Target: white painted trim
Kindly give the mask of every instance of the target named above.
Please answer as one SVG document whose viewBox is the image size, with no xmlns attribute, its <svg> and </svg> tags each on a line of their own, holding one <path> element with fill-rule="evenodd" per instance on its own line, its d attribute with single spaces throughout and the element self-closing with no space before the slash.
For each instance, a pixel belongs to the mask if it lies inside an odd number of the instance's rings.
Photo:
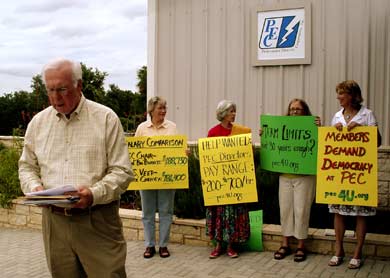
<svg viewBox="0 0 390 278">
<path fill-rule="evenodd" d="M 156 74 L 157 62 L 157 44 L 156 46 L 157 40 L 156 38 L 157 34 L 157 14 L 158 5 L 157 0 L 148 0 L 148 9 L 147 46 L 147 99 L 155 95 Z"/>
</svg>

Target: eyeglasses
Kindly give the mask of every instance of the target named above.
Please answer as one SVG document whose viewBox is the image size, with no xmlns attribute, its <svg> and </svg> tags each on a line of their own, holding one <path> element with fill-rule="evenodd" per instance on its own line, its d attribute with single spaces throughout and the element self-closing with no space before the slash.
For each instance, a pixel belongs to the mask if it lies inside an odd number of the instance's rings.
<svg viewBox="0 0 390 278">
<path fill-rule="evenodd" d="M 302 108 L 290 108 L 289 111 L 291 112 L 295 112 L 293 113 L 299 112 L 305 110 Z"/>
<path fill-rule="evenodd" d="M 63 96 L 67 95 L 69 91 L 70 90 L 66 87 L 61 87 L 57 88 L 47 88 L 47 91 L 49 95 L 54 95 L 52 94 L 57 93 Z"/>
</svg>

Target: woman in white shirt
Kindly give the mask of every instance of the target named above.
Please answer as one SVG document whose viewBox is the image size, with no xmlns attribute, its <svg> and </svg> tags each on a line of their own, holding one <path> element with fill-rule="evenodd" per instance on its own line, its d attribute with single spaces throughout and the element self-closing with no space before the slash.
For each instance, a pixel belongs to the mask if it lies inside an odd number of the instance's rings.
<svg viewBox="0 0 390 278">
<path fill-rule="evenodd" d="M 169 240 L 170 228 L 172 221 L 174 206 L 175 189 L 162 189 L 160 190 L 140 190 L 142 209 L 142 220 L 144 227 L 144 231 L 145 245 L 146 249 L 143 255 L 145 259 L 153 257 L 156 252 L 155 245 L 155 214 L 158 209 L 159 215 L 159 253 L 160 257 L 165 258 L 170 256 L 167 246 Z M 160 97 L 156 96 L 149 99 L 147 109 L 150 116 L 150 120 L 145 121 L 138 126 L 136 131 L 135 136 L 146 136 L 169 135 L 177 135 L 176 124 L 166 119 L 165 118 L 167 110 L 166 100 Z"/>
<path fill-rule="evenodd" d="M 336 254 L 331 259 L 328 264 L 330 266 L 339 266 L 343 261 L 345 254 L 343 246 L 343 241 L 345 230 L 345 216 L 356 216 L 356 230 L 357 244 L 354 251 L 353 256 L 349 263 L 348 267 L 351 269 L 356 269 L 361 267 L 362 249 L 364 242 L 367 228 L 366 223 L 366 217 L 375 215 L 376 211 L 374 207 L 345 205 L 329 205 L 329 212 L 334 214 L 334 225 L 336 240 Z M 363 101 L 360 88 L 356 81 L 348 80 L 338 84 L 336 87 L 337 98 L 343 108 L 334 115 L 331 125 L 336 127 L 340 132 L 345 126 L 349 130 L 351 130 L 357 126 L 377 126 L 377 122 L 373 112 L 361 104 Z"/>
</svg>

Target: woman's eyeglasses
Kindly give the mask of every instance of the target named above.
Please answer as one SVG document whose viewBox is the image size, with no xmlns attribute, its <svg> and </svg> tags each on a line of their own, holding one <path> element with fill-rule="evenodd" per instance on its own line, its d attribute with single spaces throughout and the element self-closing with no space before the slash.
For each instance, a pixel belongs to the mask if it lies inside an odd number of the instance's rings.
<svg viewBox="0 0 390 278">
<path fill-rule="evenodd" d="M 302 108 L 290 108 L 289 111 L 291 112 L 295 112 L 293 113 L 299 112 L 305 110 Z"/>
</svg>

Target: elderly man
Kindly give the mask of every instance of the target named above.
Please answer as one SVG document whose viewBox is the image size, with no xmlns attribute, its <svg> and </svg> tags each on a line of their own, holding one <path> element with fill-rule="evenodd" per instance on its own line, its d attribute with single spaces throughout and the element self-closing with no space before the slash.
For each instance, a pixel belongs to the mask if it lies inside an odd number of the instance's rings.
<svg viewBox="0 0 390 278">
<path fill-rule="evenodd" d="M 67 208 L 53 205 L 43 208 L 42 215 L 43 238 L 48 266 L 53 277 L 126 277 L 125 264 L 127 250 L 119 214 L 119 202 L 120 196 L 134 178 L 121 124 L 118 117 L 111 109 L 86 99 L 82 93 L 82 72 L 80 63 L 64 59 L 59 59 L 49 63 L 41 70 L 51 106 L 37 114 L 29 124 L 26 132 L 23 152 L 19 162 L 19 176 L 23 193 L 59 187 L 65 185 L 72 185 L 78 190 L 75 194 L 79 196 L 80 200 Z"/>
</svg>

